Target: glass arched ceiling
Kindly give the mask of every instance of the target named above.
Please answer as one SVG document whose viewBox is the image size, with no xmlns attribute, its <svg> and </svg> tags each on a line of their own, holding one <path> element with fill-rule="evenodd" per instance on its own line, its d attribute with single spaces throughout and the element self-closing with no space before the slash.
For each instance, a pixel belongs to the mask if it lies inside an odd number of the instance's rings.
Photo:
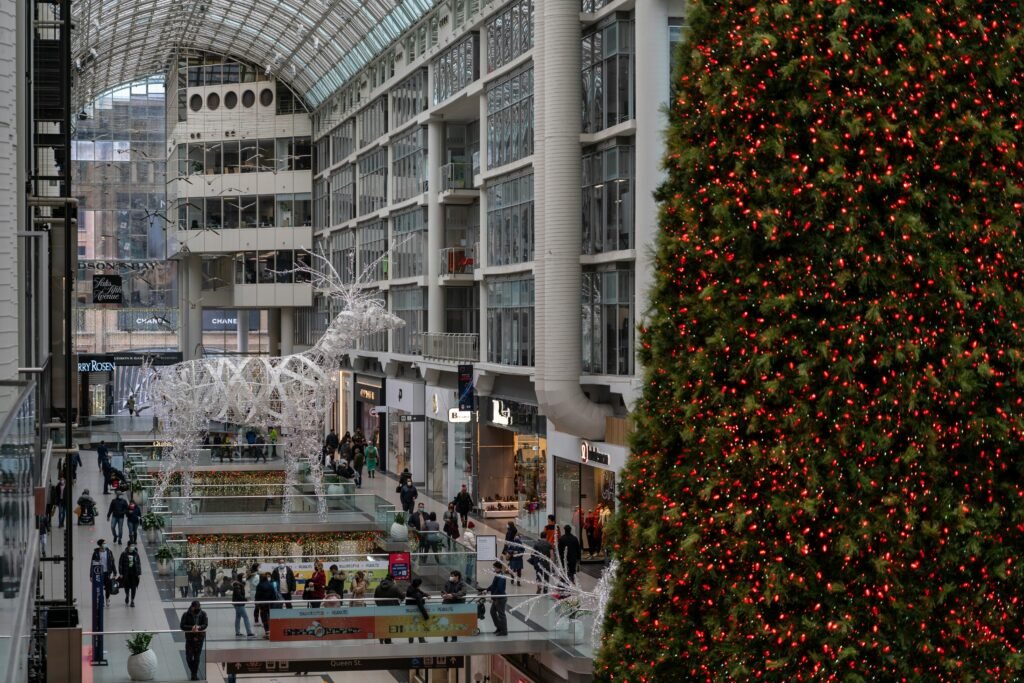
<svg viewBox="0 0 1024 683">
<path fill-rule="evenodd" d="M 177 49 L 191 49 L 224 54 L 265 68 L 292 87 L 312 110 L 437 4 L 432 0 L 74 0 L 72 7 L 74 25 L 72 49 L 75 103 L 79 108 L 113 86 L 155 73 L 166 73 Z"/>
</svg>

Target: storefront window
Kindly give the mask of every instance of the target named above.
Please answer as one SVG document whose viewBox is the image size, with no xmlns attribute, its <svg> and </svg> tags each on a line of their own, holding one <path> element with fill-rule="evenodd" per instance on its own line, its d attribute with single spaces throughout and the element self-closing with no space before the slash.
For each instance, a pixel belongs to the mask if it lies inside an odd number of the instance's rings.
<svg viewBox="0 0 1024 683">
<path fill-rule="evenodd" d="M 539 533 L 546 522 L 546 499 L 547 446 L 545 438 L 535 436 L 517 435 L 513 477 L 519 505 L 517 527 L 531 533 Z"/>
<path fill-rule="evenodd" d="M 555 500 L 554 511 L 558 525 L 571 524 L 582 544 L 584 561 L 605 559 L 604 529 L 614 512 L 616 496 L 616 485 L 614 472 L 573 461 L 555 458 Z"/>
<path fill-rule="evenodd" d="M 426 493 L 438 500 L 444 501 L 448 498 L 447 487 L 448 445 L 448 422 L 430 419 L 427 422 L 427 460 Z"/>
<path fill-rule="evenodd" d="M 452 489 L 453 493 L 459 489 L 462 483 L 466 484 L 471 496 L 477 501 L 478 496 L 473 455 L 474 435 L 472 423 L 455 423 L 453 451 L 454 463 L 453 475 L 455 480 Z"/>
<path fill-rule="evenodd" d="M 412 423 L 404 423 L 399 421 L 401 416 L 410 414 L 397 408 L 389 408 L 388 417 L 388 467 L 391 472 L 400 473 L 407 468 L 411 468 L 412 438 Z"/>
</svg>

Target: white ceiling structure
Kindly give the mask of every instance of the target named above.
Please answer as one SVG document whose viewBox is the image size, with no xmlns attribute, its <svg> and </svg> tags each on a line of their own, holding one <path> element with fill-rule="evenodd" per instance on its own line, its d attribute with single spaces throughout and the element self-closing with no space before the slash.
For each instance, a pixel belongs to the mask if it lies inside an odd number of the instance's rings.
<svg viewBox="0 0 1024 683">
<path fill-rule="evenodd" d="M 179 51 L 201 51 L 222 54 L 266 69 L 289 84 L 311 109 L 317 106 L 437 4 L 434 0 L 74 0 L 72 7 L 74 25 L 72 50 L 75 104 L 81 106 L 105 90 L 149 75 L 166 73 Z"/>
</svg>

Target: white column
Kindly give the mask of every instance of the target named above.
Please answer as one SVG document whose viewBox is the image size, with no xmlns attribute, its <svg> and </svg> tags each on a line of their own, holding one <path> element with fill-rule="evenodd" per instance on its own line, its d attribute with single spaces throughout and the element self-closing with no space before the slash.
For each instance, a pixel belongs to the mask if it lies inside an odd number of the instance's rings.
<svg viewBox="0 0 1024 683">
<path fill-rule="evenodd" d="M 183 262 L 185 269 L 185 291 L 182 300 L 182 307 L 186 310 L 182 322 L 181 337 L 183 341 L 183 356 L 186 360 L 198 357 L 197 348 L 202 342 L 202 265 L 201 256 L 197 254 L 189 254 Z"/>
<path fill-rule="evenodd" d="M 445 246 L 445 233 L 444 206 L 438 202 L 442 184 L 441 167 L 443 163 L 444 145 L 444 121 L 431 119 L 428 124 L 427 149 L 428 200 L 427 259 L 427 331 L 431 333 L 445 333 L 445 318 L 444 293 L 438 281 L 441 269 L 441 251 Z"/>
<path fill-rule="evenodd" d="M 290 307 L 280 308 L 280 355 L 285 356 L 293 354 L 294 334 L 294 315 L 295 309 Z"/>
<path fill-rule="evenodd" d="M 636 98 L 635 176 L 634 180 L 636 264 L 635 269 L 634 309 L 638 317 L 646 308 L 653 275 L 649 255 L 657 234 L 657 205 L 652 194 L 665 177 L 661 169 L 661 161 L 665 151 L 663 132 L 667 124 L 662 108 L 669 99 L 669 81 L 668 0 L 646 0 L 637 4 L 635 11 L 635 45 L 643 44 L 643 49 L 635 50 Z M 638 378 L 643 372 L 637 357 L 636 372 Z"/>
<path fill-rule="evenodd" d="M 249 311 L 246 309 L 238 309 L 236 313 L 237 329 L 236 327 L 237 343 L 237 352 L 243 354 L 248 352 L 249 331 L 248 330 L 248 315 Z"/>
<path fill-rule="evenodd" d="M 269 348 L 268 352 L 270 356 L 279 356 L 281 343 L 281 321 L 282 317 L 280 308 L 270 308 L 268 311 L 268 324 L 267 322 Z"/>
</svg>

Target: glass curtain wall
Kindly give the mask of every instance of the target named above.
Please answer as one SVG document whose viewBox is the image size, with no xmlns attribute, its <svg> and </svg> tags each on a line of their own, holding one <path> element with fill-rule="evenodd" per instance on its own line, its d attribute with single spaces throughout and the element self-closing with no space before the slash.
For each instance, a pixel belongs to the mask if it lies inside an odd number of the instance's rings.
<svg viewBox="0 0 1024 683">
<path fill-rule="evenodd" d="M 357 164 L 359 177 L 358 194 L 358 215 L 362 216 L 385 208 L 388 202 L 388 150 L 384 147 L 378 147 L 372 151 L 359 157 Z"/>
<path fill-rule="evenodd" d="M 633 22 L 617 20 L 584 34 L 582 41 L 582 57 L 583 133 L 592 133 L 614 126 L 634 118 L 633 33 Z"/>
<path fill-rule="evenodd" d="M 341 225 L 356 217 L 356 197 L 355 166 L 351 164 L 346 164 L 332 174 L 330 178 L 331 200 L 331 220 L 330 225 Z"/>
<path fill-rule="evenodd" d="M 534 199 L 533 174 L 530 172 L 504 176 L 491 181 L 487 189 L 488 195 L 487 218 L 488 242 L 488 265 L 493 266 L 531 262 L 534 257 Z"/>
<path fill-rule="evenodd" d="M 427 69 L 419 69 L 394 87 L 390 92 L 391 98 L 391 103 L 395 126 L 400 127 L 427 109 L 428 104 L 427 95 Z"/>
<path fill-rule="evenodd" d="M 392 279 L 424 276 L 426 272 L 427 224 L 427 208 L 417 206 L 405 211 L 395 214 L 392 221 L 394 235 Z"/>
<path fill-rule="evenodd" d="M 391 148 L 393 161 L 392 166 L 392 182 L 395 202 L 401 202 L 419 195 L 427 191 L 426 154 L 427 150 L 427 134 L 426 127 L 419 126 L 414 128 L 394 139 Z"/>
<path fill-rule="evenodd" d="M 355 151 L 355 119 L 351 118 L 338 125 L 330 134 L 331 144 L 331 163 L 336 164 L 341 162 L 349 156 Z"/>
<path fill-rule="evenodd" d="M 533 68 L 529 67 L 502 78 L 487 88 L 487 104 L 488 168 L 496 168 L 533 154 L 534 148 L 534 121 Z"/>
<path fill-rule="evenodd" d="M 634 279 L 632 270 L 623 269 L 605 270 L 584 270 L 582 282 L 583 307 L 582 312 L 582 366 L 585 373 L 604 375 L 632 375 L 634 370 L 634 339 L 635 319 L 633 285 Z"/>
<path fill-rule="evenodd" d="M 594 150 L 584 150 L 582 158 L 582 248 L 584 255 L 631 249 L 634 245 L 633 147 L 626 145 L 614 145 L 609 148 Z"/>
<path fill-rule="evenodd" d="M 488 331 L 487 356 L 488 362 L 514 366 L 533 366 L 535 357 L 534 344 L 534 284 L 533 277 L 517 279 L 496 279 L 488 281 L 487 318 Z"/>
<path fill-rule="evenodd" d="M 487 69 L 489 73 L 511 62 L 524 53 L 532 49 L 534 38 L 534 0 L 519 0 L 510 4 L 502 11 L 493 16 L 486 24 L 487 46 Z"/>
<path fill-rule="evenodd" d="M 370 279 L 379 281 L 388 279 L 388 262 L 386 255 L 388 250 L 387 227 L 384 220 L 375 220 L 370 222 L 361 224 L 358 228 L 358 242 L 359 256 L 357 277 L 365 273 Z"/>
<path fill-rule="evenodd" d="M 477 33 L 470 33 L 449 48 L 443 51 L 433 62 L 433 72 L 434 76 L 432 100 L 434 104 L 439 104 L 465 88 L 479 77 L 478 59 L 479 49 Z"/>
<path fill-rule="evenodd" d="M 417 355 L 422 354 L 422 335 L 426 330 L 426 300 L 425 289 L 421 287 L 396 287 L 391 290 L 392 298 L 392 313 L 404 321 L 405 325 L 395 329 L 392 333 L 392 349 L 394 353 Z"/>
<path fill-rule="evenodd" d="M 448 500 L 447 485 L 448 453 L 449 439 L 448 441 L 449 422 L 440 420 L 426 419 L 427 441 L 426 466 L 426 493 L 438 500 L 443 501 Z"/>
</svg>

